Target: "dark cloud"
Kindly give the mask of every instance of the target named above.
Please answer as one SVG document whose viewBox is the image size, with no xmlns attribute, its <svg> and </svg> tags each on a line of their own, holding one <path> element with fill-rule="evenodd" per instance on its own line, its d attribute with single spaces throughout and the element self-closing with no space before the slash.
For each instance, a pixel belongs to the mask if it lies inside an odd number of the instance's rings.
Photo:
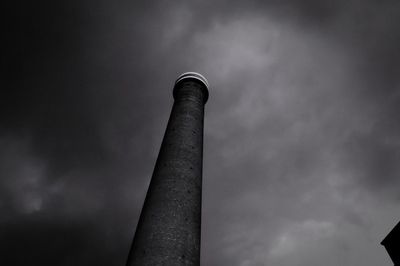
<svg viewBox="0 0 400 266">
<path fill-rule="evenodd" d="M 123 1 L 49 1 L 8 3 L 5 9 L 2 65 L 4 76 L 0 98 L 0 243 L 1 263 L 9 265 L 42 264 L 63 265 L 123 265 L 126 257 L 171 106 L 173 81 L 181 72 L 192 70 L 204 73 L 212 85 L 210 99 L 206 107 L 202 263 L 208 265 L 380 265 L 388 262 L 379 242 L 398 219 L 399 131 L 399 87 L 400 5 L 395 1 L 312 1 L 254 1 L 239 3 L 228 1 L 155 2 Z M 368 259 L 359 261 L 362 254 Z"/>
<path fill-rule="evenodd" d="M 99 224 L 91 220 L 80 219 L 78 220 L 65 217 L 58 217 L 53 214 L 44 213 L 39 215 L 21 216 L 13 220 L 3 223 L 1 232 L 0 233 L 2 241 L 0 248 L 2 254 L 1 263 L 8 265 L 22 265 L 32 262 L 36 264 L 49 265 L 68 265 L 72 264 L 83 265 L 95 265 L 124 264 L 123 256 L 126 251 L 122 241 L 117 241 L 115 232 L 111 230 L 100 230 Z"/>
</svg>

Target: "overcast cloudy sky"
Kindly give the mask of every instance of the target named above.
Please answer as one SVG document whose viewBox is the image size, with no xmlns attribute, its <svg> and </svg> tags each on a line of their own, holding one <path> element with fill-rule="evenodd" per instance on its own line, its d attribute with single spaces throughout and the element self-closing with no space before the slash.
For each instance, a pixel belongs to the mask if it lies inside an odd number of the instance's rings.
<svg viewBox="0 0 400 266">
<path fill-rule="evenodd" d="M 400 2 L 393 0 L 340 0 L 160 1 L 47 0 L 43 1 L 19 1 L 4 7 L 2 65 L 4 77 L 1 82 L 0 110 L 0 265 L 124 265 L 172 104 L 172 88 L 177 75 L 187 71 L 198 71 L 207 77 L 211 85 L 210 97 L 206 107 L 201 260 L 203 266 L 391 266 L 392 262 L 380 242 L 400 219 Z"/>
</svg>

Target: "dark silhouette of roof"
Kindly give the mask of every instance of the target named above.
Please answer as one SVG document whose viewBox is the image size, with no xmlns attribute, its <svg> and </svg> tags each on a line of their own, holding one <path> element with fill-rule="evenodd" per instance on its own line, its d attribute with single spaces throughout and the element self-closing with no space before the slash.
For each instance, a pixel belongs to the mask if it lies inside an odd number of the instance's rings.
<svg viewBox="0 0 400 266">
<path fill-rule="evenodd" d="M 400 221 L 383 240 L 381 243 L 386 249 L 395 265 L 400 265 Z"/>
</svg>

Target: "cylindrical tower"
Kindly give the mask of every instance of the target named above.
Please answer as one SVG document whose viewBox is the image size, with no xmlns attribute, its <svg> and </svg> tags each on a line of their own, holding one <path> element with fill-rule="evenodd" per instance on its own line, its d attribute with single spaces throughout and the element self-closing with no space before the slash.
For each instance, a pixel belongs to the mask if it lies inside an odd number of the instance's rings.
<svg viewBox="0 0 400 266">
<path fill-rule="evenodd" d="M 187 72 L 177 78 L 173 91 L 174 103 L 149 187 L 128 258 L 127 266 L 188 265 L 200 265 L 200 259 L 201 200 L 202 186 L 203 127 L 204 115 L 204 106 L 208 98 L 208 93 L 209 86 L 207 80 L 200 74 L 193 72 Z"/>
</svg>

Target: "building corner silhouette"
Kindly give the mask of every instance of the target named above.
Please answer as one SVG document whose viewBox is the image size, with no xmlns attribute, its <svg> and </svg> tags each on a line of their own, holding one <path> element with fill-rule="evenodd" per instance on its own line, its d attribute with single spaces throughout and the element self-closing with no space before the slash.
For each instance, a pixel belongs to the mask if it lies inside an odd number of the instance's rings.
<svg viewBox="0 0 400 266">
<path fill-rule="evenodd" d="M 383 240 L 381 243 L 384 246 L 393 262 L 395 266 L 399 266 L 400 264 L 400 221 L 390 232 Z"/>
</svg>

